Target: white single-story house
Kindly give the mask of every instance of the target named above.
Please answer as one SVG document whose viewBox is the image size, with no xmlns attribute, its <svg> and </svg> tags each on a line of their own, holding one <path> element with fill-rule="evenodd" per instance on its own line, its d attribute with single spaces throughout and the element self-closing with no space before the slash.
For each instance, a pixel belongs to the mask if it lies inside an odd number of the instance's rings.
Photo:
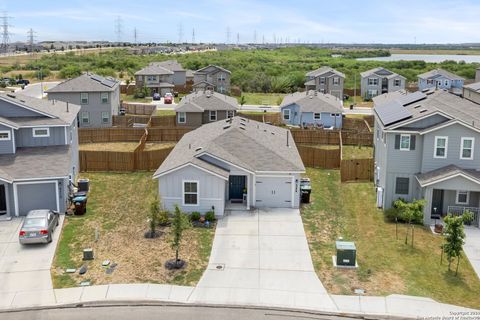
<svg viewBox="0 0 480 320">
<path fill-rule="evenodd" d="M 227 211 L 236 209 L 245 210 L 268 207 L 298 208 L 300 203 L 300 178 L 305 168 L 289 130 L 239 117 L 229 119 L 207 124 L 184 135 L 153 176 L 159 180 L 159 190 L 160 198 L 165 209 L 173 210 L 176 204 L 185 212 L 198 212 L 203 213 L 213 210 L 218 218 Z"/>
</svg>

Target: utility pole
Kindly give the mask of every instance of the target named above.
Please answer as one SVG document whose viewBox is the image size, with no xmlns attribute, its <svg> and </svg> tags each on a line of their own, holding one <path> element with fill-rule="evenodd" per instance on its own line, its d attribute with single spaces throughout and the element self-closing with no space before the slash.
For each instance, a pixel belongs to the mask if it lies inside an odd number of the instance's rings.
<svg viewBox="0 0 480 320">
<path fill-rule="evenodd" d="M 7 12 L 3 11 L 3 16 L 1 16 L 2 25 L 1 23 L 2 33 L 2 42 L 1 46 L 2 52 L 6 54 L 8 52 L 10 36 L 9 27 L 11 27 L 11 26 L 8 20 L 12 18 L 8 16 Z"/>
<path fill-rule="evenodd" d="M 230 43 L 230 39 L 231 33 L 230 28 L 231 27 L 227 26 L 226 33 L 226 43 L 228 44 Z"/>
<path fill-rule="evenodd" d="M 118 44 L 122 41 L 123 27 L 123 21 L 121 17 L 119 16 L 117 16 L 114 23 L 114 31 L 116 35 Z"/>
<path fill-rule="evenodd" d="M 192 44 L 195 44 L 196 43 L 195 34 L 195 28 L 193 28 L 192 31 Z"/>
<path fill-rule="evenodd" d="M 134 44 L 137 45 L 138 33 L 137 28 L 135 27 L 133 32 L 134 38 Z"/>
<path fill-rule="evenodd" d="M 28 45 L 30 49 L 30 53 L 33 54 L 34 52 L 35 33 L 35 32 L 31 27 L 28 32 Z"/>
<path fill-rule="evenodd" d="M 179 44 L 183 43 L 183 24 L 181 23 L 179 23 L 178 28 L 178 42 Z"/>
</svg>

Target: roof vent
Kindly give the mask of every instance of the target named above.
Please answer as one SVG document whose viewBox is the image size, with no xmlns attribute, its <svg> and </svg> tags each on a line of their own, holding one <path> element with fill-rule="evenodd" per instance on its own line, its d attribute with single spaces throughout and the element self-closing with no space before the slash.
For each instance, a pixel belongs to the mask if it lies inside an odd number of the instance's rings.
<svg viewBox="0 0 480 320">
<path fill-rule="evenodd" d="M 275 135 L 275 133 L 273 132 L 270 133 L 273 135 Z"/>
<path fill-rule="evenodd" d="M 223 129 L 225 130 L 231 127 L 230 125 L 226 125 L 228 126 L 224 126 Z"/>
<path fill-rule="evenodd" d="M 422 109 L 421 111 L 420 109 L 420 113 L 424 113 L 428 111 L 426 109 Z"/>
<path fill-rule="evenodd" d="M 247 130 L 243 127 L 240 127 L 241 130 Z"/>
<path fill-rule="evenodd" d="M 421 105 L 417 105 L 413 108 L 417 109 L 421 107 Z"/>
<path fill-rule="evenodd" d="M 16 99 L 15 98 L 17 97 L 13 94 L 7 94 L 8 97 Z"/>
<path fill-rule="evenodd" d="M 239 124 L 242 126 L 246 126 L 246 124 L 242 122 L 242 123 Z"/>
<path fill-rule="evenodd" d="M 203 147 L 199 147 L 195 149 L 195 152 L 197 152 L 203 149 L 201 148 Z"/>
</svg>

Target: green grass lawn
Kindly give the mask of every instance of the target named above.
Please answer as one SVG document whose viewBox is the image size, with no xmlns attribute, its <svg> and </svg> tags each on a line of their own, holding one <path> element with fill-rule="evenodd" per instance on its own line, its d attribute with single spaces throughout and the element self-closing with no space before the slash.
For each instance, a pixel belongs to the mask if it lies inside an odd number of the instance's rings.
<svg viewBox="0 0 480 320">
<path fill-rule="evenodd" d="M 173 116 L 175 115 L 175 111 L 173 110 L 157 110 L 159 109 L 156 110 L 154 115 L 157 116 Z"/>
<path fill-rule="evenodd" d="M 343 145 L 342 148 L 342 158 L 346 160 L 359 159 L 368 159 L 373 158 L 373 149 L 372 147 L 360 146 Z"/>
<path fill-rule="evenodd" d="M 188 262 L 186 269 L 174 272 L 165 270 L 164 263 L 168 260 L 174 258 L 175 254 L 169 243 L 169 227 L 158 229 L 165 233 L 157 239 L 144 239 L 144 232 L 148 230 L 147 215 L 150 203 L 158 189 L 156 180 L 153 180 L 151 171 L 141 173 L 94 173 L 82 174 L 82 177 L 90 179 L 91 189 L 88 200 L 86 216 L 70 216 L 66 219 L 56 253 L 52 269 L 52 279 L 55 288 L 74 287 L 84 280 L 89 280 L 94 284 L 127 283 L 168 283 L 182 285 L 195 285 L 199 280 L 208 263 L 215 229 L 191 228 L 185 232 L 180 251 L 180 257 Z M 85 276 L 63 273 L 66 268 L 79 268 L 83 263 L 89 267 Z M 118 264 L 113 274 L 107 275 L 101 264 L 106 258 Z M 95 260 L 87 262 L 82 261 L 82 252 L 83 248 L 93 248 Z"/>
<path fill-rule="evenodd" d="M 244 92 L 241 96 L 245 96 L 246 100 L 245 104 L 250 105 L 280 105 L 282 101 L 285 94 L 275 93 L 254 93 Z M 240 104 L 240 101 L 241 97 L 237 97 L 238 100 Z"/>
<path fill-rule="evenodd" d="M 141 98 L 136 98 L 132 95 L 121 94 L 121 98 L 119 98 L 123 101 L 130 102 L 149 103 L 152 101 L 151 97 Z"/>
<path fill-rule="evenodd" d="M 306 175 L 312 179 L 312 189 L 311 204 L 303 206 L 302 215 L 316 272 L 329 292 L 336 294 L 353 294 L 353 288 L 365 288 L 368 295 L 378 295 L 401 294 L 430 297 L 440 302 L 478 308 L 480 300 L 480 282 L 467 259 L 463 256 L 460 263 L 459 275 L 455 277 L 454 272 L 447 271 L 447 264 L 440 265 L 440 260 L 442 237 L 431 233 L 429 229 L 419 226 L 415 226 L 414 247 L 404 244 L 405 230 L 404 225 L 398 224 L 398 241 L 395 234 L 395 224 L 385 222 L 381 210 L 376 209 L 373 183 L 340 183 L 339 170 L 330 170 L 308 169 Z M 332 255 L 335 255 L 335 241 L 341 235 L 343 239 L 356 241 L 359 270 L 349 270 L 335 269 L 332 265 Z"/>
</svg>

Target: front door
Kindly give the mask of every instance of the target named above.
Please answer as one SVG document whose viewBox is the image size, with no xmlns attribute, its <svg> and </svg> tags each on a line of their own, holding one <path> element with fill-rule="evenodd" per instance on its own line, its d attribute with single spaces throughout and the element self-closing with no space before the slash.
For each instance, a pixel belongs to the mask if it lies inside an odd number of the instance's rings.
<svg viewBox="0 0 480 320">
<path fill-rule="evenodd" d="M 5 185 L 0 185 L 0 215 L 3 215 L 7 213 L 6 211 L 7 209 L 6 200 L 6 196 Z"/>
<path fill-rule="evenodd" d="M 229 179 L 229 199 L 243 199 L 243 190 L 245 189 L 246 183 L 246 177 L 244 176 L 230 176 Z"/>
<path fill-rule="evenodd" d="M 432 201 L 432 207 L 431 216 L 433 219 L 436 215 L 437 217 L 441 215 L 442 215 L 443 211 L 444 190 L 436 189 L 433 190 Z"/>
</svg>

